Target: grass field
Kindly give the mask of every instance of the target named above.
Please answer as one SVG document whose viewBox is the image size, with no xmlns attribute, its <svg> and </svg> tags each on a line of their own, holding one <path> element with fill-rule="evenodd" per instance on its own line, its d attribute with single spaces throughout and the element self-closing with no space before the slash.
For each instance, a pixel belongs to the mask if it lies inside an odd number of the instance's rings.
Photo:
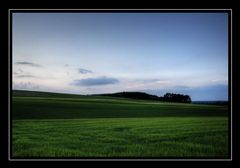
<svg viewBox="0 0 240 168">
<path fill-rule="evenodd" d="M 228 106 L 205 105 L 172 103 L 166 103 L 162 102 L 95 96 L 84 96 L 31 92 L 18 92 L 14 91 L 12 101 L 12 156 L 15 157 L 191 157 L 207 157 L 211 158 L 218 157 L 224 158 L 228 157 Z"/>
</svg>

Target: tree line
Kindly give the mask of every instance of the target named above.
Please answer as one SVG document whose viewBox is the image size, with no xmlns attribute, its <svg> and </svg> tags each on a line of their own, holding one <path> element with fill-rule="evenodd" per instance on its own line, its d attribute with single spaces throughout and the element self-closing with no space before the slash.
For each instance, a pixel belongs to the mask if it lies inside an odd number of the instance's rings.
<svg viewBox="0 0 240 168">
<path fill-rule="evenodd" d="M 171 93 L 167 93 L 163 95 L 165 96 L 160 97 L 155 95 L 151 95 L 143 92 L 118 92 L 120 93 L 106 94 L 100 94 L 100 96 L 105 96 L 120 97 L 136 99 L 151 100 L 163 101 L 168 102 L 176 102 L 187 103 L 191 103 L 191 97 L 188 95 L 179 94 Z"/>
<path fill-rule="evenodd" d="M 171 93 L 166 93 L 163 97 L 159 97 L 159 99 L 163 101 L 174 102 L 190 103 L 191 103 L 191 97 L 188 95 L 177 94 Z"/>
</svg>

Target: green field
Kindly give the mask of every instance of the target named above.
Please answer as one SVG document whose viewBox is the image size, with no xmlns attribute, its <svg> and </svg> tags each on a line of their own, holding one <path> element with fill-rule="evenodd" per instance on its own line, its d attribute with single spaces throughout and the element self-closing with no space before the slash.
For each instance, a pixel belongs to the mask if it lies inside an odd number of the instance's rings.
<svg viewBox="0 0 240 168">
<path fill-rule="evenodd" d="M 123 98 L 118 98 L 95 96 L 84 96 L 61 94 L 57 94 L 34 92 L 14 91 L 12 99 L 12 156 L 15 157 L 191 157 L 204 157 L 214 158 L 216 157 L 227 158 L 229 154 L 228 147 L 228 106 L 205 105 L 159 102 L 155 101 L 135 100 Z"/>
</svg>

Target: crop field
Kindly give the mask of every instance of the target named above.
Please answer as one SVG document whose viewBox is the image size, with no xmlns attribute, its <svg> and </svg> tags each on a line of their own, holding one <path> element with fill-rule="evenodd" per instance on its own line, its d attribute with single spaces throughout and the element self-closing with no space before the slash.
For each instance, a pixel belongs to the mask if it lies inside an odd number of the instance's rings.
<svg viewBox="0 0 240 168">
<path fill-rule="evenodd" d="M 228 147 L 228 107 L 221 105 L 206 105 L 175 103 L 170 103 L 146 100 L 138 100 L 100 96 L 84 96 L 35 92 L 18 91 L 14 91 L 12 97 L 11 116 L 12 114 L 12 157 L 20 158 L 37 157 L 160 157 L 164 158 L 175 157 L 187 157 L 192 158 L 196 157 L 209 158 L 227 158 L 229 154 Z"/>
</svg>

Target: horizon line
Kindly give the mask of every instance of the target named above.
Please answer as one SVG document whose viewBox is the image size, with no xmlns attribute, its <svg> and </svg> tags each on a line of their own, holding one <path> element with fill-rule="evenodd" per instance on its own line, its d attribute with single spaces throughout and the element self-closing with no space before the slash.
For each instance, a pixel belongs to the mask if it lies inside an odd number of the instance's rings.
<svg viewBox="0 0 240 168">
<path fill-rule="evenodd" d="M 136 92 L 145 93 L 149 95 L 153 95 L 158 97 L 162 97 L 157 95 L 146 93 L 148 92 L 136 91 L 126 91 L 106 93 L 90 94 L 80 94 L 65 92 L 53 92 L 49 91 L 33 90 L 17 89 L 13 89 L 10 91 L 23 91 L 38 92 L 48 93 L 63 94 L 73 95 L 86 96 L 100 96 L 104 94 L 112 94 L 126 92 Z M 192 102 L 218 102 L 224 101 L 225 102 L 229 102 L 229 100 L 192 100 Z M 172 92 L 165 92 L 168 93 L 174 93 Z M 173 94 L 177 94 L 179 93 L 175 93 Z M 191 97 L 190 94 L 189 96 Z M 13 96 L 12 94 L 11 96 Z"/>
</svg>

